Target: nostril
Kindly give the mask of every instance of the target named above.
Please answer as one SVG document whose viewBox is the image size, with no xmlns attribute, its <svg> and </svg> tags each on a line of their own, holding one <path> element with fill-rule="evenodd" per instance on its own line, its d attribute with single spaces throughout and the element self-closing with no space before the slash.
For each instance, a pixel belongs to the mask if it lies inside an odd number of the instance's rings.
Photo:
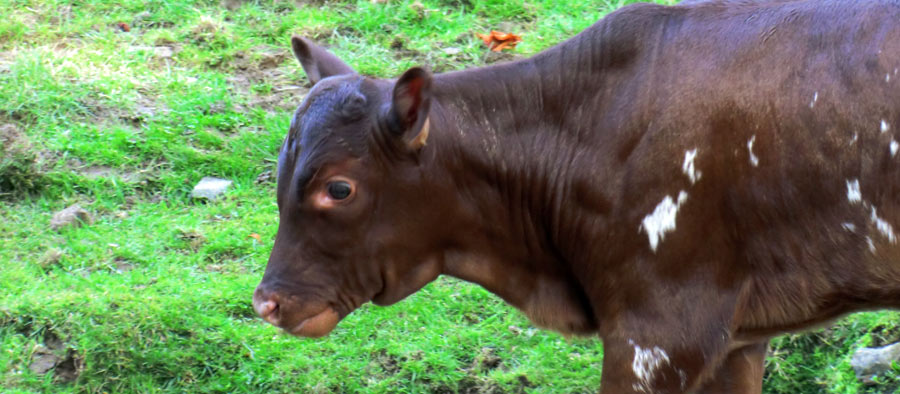
<svg viewBox="0 0 900 394">
<path fill-rule="evenodd" d="M 277 324 L 279 319 L 279 304 L 277 295 L 273 294 L 264 294 L 265 292 L 257 290 L 254 295 L 252 304 L 258 315 L 268 322 L 273 324 Z"/>
<path fill-rule="evenodd" d="M 278 304 L 271 300 L 262 303 L 257 306 L 257 312 L 261 317 L 266 318 L 270 315 L 274 313 L 278 308 Z"/>
</svg>

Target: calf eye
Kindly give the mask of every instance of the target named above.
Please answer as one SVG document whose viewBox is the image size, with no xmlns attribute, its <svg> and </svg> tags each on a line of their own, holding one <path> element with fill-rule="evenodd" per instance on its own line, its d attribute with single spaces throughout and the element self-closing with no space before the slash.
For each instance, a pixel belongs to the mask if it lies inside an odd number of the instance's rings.
<svg viewBox="0 0 900 394">
<path fill-rule="evenodd" d="M 331 198 L 335 200 L 341 200 L 345 199 L 351 195 L 352 191 L 352 186 L 348 182 L 342 181 L 337 181 L 328 183 L 327 188 L 328 193 Z"/>
</svg>

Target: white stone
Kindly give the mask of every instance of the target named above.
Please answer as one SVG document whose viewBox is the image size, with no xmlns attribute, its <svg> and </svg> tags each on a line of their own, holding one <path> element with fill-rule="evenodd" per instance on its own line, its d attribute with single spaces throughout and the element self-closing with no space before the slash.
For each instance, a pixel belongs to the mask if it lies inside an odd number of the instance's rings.
<svg viewBox="0 0 900 394">
<path fill-rule="evenodd" d="M 212 177 L 203 177 L 200 181 L 193 189 L 191 194 L 192 198 L 205 199 L 212 201 L 216 199 L 225 192 L 232 183 L 232 181 L 224 179 Z"/>
<path fill-rule="evenodd" d="M 892 369 L 892 363 L 896 361 L 900 363 L 900 343 L 894 344 L 878 348 L 863 348 L 855 351 L 849 363 L 856 373 L 857 378 L 865 382 L 872 382 L 872 378 L 876 375 L 884 373 Z"/>
</svg>

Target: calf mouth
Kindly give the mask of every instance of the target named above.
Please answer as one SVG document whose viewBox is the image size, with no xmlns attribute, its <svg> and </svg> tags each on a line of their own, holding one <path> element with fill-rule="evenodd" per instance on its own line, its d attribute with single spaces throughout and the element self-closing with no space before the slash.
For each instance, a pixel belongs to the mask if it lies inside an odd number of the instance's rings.
<svg viewBox="0 0 900 394">
<path fill-rule="evenodd" d="M 343 317 L 331 304 L 322 301 L 304 302 L 297 302 L 295 297 L 266 291 L 259 287 L 254 293 L 252 301 L 253 308 L 264 321 L 277 327 L 294 336 L 315 338 L 325 336 L 333 330 Z"/>
<path fill-rule="evenodd" d="M 324 310 L 312 316 L 302 320 L 291 328 L 282 327 L 285 331 L 294 336 L 314 338 L 322 337 L 330 333 L 336 326 L 340 320 L 340 316 L 332 307 L 326 307 Z"/>
</svg>

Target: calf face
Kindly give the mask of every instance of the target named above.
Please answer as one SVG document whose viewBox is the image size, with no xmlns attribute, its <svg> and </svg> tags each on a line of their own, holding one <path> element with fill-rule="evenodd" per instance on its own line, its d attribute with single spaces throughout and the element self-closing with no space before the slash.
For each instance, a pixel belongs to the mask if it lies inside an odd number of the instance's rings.
<svg viewBox="0 0 900 394">
<path fill-rule="evenodd" d="M 443 238 L 440 230 L 453 215 L 445 208 L 453 204 L 442 200 L 450 196 L 433 176 L 426 176 L 422 169 L 420 151 L 428 135 L 431 74 L 422 68 L 412 68 L 395 82 L 370 79 L 360 76 L 329 52 L 295 36 L 292 40 L 293 50 L 314 86 L 295 113 L 278 159 L 277 194 L 280 222 L 274 246 L 263 278 L 253 296 L 254 309 L 267 321 L 299 336 L 322 336 L 331 331 L 340 319 L 365 302 L 371 300 L 378 304 L 391 304 L 414 292 L 435 278 L 440 272 L 440 256 L 434 253 Z"/>
</svg>

